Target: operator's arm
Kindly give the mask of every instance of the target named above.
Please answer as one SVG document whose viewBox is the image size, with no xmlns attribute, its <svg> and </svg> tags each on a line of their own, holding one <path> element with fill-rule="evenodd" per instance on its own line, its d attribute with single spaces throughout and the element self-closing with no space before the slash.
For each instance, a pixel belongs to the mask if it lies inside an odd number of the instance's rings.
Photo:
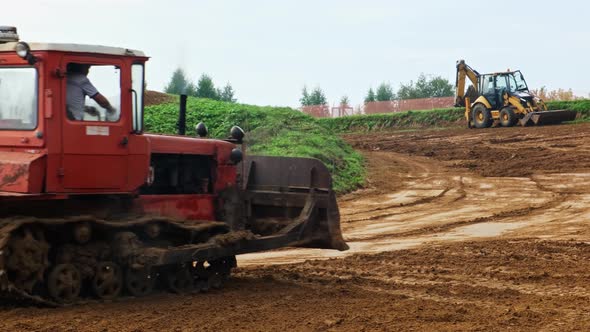
<svg viewBox="0 0 590 332">
<path fill-rule="evenodd" d="M 106 97 L 99 93 L 98 93 L 91 97 L 100 105 L 100 106 L 104 108 L 110 113 L 114 113 L 116 111 L 115 110 L 110 103 Z"/>
<path fill-rule="evenodd" d="M 116 111 L 115 110 L 110 103 L 107 98 L 102 95 L 98 91 L 90 81 L 86 78 L 81 84 L 81 88 L 84 90 L 85 94 L 89 96 L 110 113 L 114 113 Z"/>
</svg>

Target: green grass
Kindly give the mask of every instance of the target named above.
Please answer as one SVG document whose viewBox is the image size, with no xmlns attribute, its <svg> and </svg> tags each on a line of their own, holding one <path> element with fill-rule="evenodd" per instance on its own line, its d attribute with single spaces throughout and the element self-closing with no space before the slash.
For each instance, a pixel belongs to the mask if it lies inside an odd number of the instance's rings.
<svg viewBox="0 0 590 332">
<path fill-rule="evenodd" d="M 319 123 L 326 128 L 336 133 L 342 133 L 358 131 L 371 131 L 389 129 L 404 130 L 420 128 L 440 128 L 458 126 L 464 126 L 464 108 L 446 108 L 429 110 L 366 115 L 359 115 L 337 118 L 330 118 L 320 119 Z M 586 99 L 571 101 L 559 101 L 547 102 L 548 109 L 553 110 L 564 109 L 576 111 L 580 114 L 575 122 L 586 122 L 590 121 L 590 100 Z"/>
<path fill-rule="evenodd" d="M 455 126 L 463 119 L 464 113 L 464 109 L 460 108 L 447 108 L 441 109 L 415 111 L 410 111 L 393 113 L 349 116 L 347 117 L 319 119 L 319 123 L 333 132 L 342 133 L 353 131 L 367 131 L 380 130 L 392 128 L 400 129 L 405 128 L 442 127 Z"/>
<path fill-rule="evenodd" d="M 230 128 L 234 125 L 238 125 L 246 131 L 246 142 L 251 153 L 262 155 L 281 156 L 308 157 L 317 158 L 325 164 L 332 174 L 334 182 L 334 190 L 339 193 L 343 193 L 356 189 L 363 184 L 365 176 L 364 162 L 361 155 L 355 151 L 340 138 L 320 125 L 317 120 L 291 108 L 279 107 L 263 107 L 250 105 L 229 103 L 205 99 L 193 98 L 189 97 L 187 104 L 187 135 L 195 135 L 191 131 L 198 122 L 204 122 L 207 126 L 211 137 L 218 138 L 228 138 Z M 166 104 L 147 106 L 145 112 L 145 118 L 146 130 L 150 132 L 169 134 L 175 134 L 178 114 L 178 102 Z"/>
</svg>

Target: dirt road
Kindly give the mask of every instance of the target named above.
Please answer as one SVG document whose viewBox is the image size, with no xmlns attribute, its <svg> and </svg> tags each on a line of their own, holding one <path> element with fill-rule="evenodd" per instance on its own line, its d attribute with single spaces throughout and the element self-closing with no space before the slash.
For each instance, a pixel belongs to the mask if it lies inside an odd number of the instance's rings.
<svg viewBox="0 0 590 332">
<path fill-rule="evenodd" d="M 0 330 L 53 331 L 72 330 L 106 331 L 281 330 L 342 330 L 346 331 L 401 330 L 474 330 L 557 331 L 590 330 L 590 124 L 530 128 L 497 128 L 482 130 L 456 129 L 376 133 L 352 135 L 345 138 L 367 156 L 370 179 L 367 188 L 340 198 L 343 231 L 352 250 L 345 252 L 314 250 L 287 250 L 242 256 L 234 279 L 222 291 L 182 296 L 162 294 L 142 299 L 129 299 L 121 302 L 55 309 L 3 307 L 0 311 Z"/>
</svg>

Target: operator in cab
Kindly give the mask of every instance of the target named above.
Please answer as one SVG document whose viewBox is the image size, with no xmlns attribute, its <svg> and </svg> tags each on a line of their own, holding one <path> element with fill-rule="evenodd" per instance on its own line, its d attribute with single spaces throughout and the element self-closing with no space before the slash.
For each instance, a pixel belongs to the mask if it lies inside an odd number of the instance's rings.
<svg viewBox="0 0 590 332">
<path fill-rule="evenodd" d="M 93 116 L 99 116 L 98 111 L 93 107 L 85 106 L 85 100 L 86 96 L 90 97 L 110 114 L 114 114 L 116 111 L 112 106 L 106 97 L 99 93 L 98 91 L 90 81 L 87 76 L 92 65 L 75 63 L 69 63 L 67 66 L 67 94 L 66 98 L 67 110 L 67 115 L 69 120 L 83 121 L 85 112 Z"/>
</svg>

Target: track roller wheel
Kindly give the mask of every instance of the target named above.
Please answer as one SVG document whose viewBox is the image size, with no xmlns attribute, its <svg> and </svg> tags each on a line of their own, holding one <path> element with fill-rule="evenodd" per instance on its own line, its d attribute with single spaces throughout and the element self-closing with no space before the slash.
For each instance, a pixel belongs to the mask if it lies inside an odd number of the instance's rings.
<svg viewBox="0 0 590 332">
<path fill-rule="evenodd" d="M 220 289 L 223 287 L 225 279 L 223 275 L 219 273 L 215 272 L 211 273 L 207 281 L 208 281 L 209 288 L 216 289 Z"/>
<path fill-rule="evenodd" d="M 75 302 L 78 298 L 81 288 L 81 276 L 79 271 L 73 264 L 59 264 L 52 268 L 52 269 L 48 276 L 47 285 L 49 295 L 57 302 L 61 304 L 70 304 Z"/>
<path fill-rule="evenodd" d="M 166 284 L 169 290 L 175 293 L 181 294 L 186 293 L 192 290 L 194 281 L 193 275 L 189 269 L 185 267 L 179 267 L 171 269 L 165 274 L 165 278 Z"/>
<path fill-rule="evenodd" d="M 104 300 L 110 300 L 119 296 L 123 287 L 123 278 L 121 270 L 119 266 L 112 262 L 102 262 L 97 265 L 96 273 L 92 281 L 92 289 L 97 297 Z"/>
<path fill-rule="evenodd" d="M 200 291 L 198 292 L 204 293 L 208 292 L 211 288 L 207 279 L 195 279 L 195 283 L 194 284 L 195 290 Z"/>
<path fill-rule="evenodd" d="M 125 287 L 128 292 L 132 295 L 138 297 L 145 296 L 149 294 L 153 291 L 156 279 L 155 275 L 151 271 L 149 268 L 140 269 L 128 268 L 125 274 Z"/>
</svg>

